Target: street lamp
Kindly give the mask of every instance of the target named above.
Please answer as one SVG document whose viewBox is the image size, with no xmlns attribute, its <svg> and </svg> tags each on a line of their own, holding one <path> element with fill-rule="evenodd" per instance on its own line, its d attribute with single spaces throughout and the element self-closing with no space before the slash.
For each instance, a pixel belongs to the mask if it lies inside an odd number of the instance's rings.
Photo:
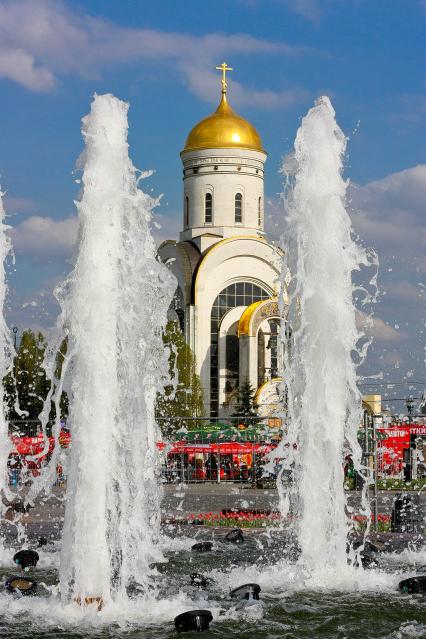
<svg viewBox="0 0 426 639">
<path fill-rule="evenodd" d="M 413 414 L 414 403 L 415 403 L 413 398 L 411 395 L 410 397 L 406 399 L 406 405 L 408 415 L 410 422 Z"/>
<path fill-rule="evenodd" d="M 373 511 L 374 529 L 377 533 L 378 530 L 378 478 L 379 474 L 378 451 L 378 433 L 377 429 L 383 426 L 383 418 L 381 414 L 375 414 L 372 416 L 373 436 L 373 444 L 374 466 L 374 509 Z"/>
<path fill-rule="evenodd" d="M 424 390 L 421 397 L 420 406 L 420 414 L 422 415 L 426 415 L 426 390 Z"/>
</svg>

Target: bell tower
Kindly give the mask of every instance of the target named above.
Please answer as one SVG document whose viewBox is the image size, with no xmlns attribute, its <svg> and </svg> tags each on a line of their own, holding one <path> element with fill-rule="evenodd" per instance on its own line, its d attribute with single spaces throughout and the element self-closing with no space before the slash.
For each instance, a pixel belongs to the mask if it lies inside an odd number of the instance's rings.
<svg viewBox="0 0 426 639">
<path fill-rule="evenodd" d="M 183 166 L 183 225 L 179 240 L 194 242 L 202 252 L 220 240 L 240 235 L 263 236 L 264 228 L 264 165 L 267 157 L 259 134 L 249 122 L 234 112 L 227 100 L 227 72 L 232 70 L 225 62 L 216 68 L 222 72 L 222 94 L 220 104 L 215 112 L 202 120 L 190 131 L 181 155 Z"/>
</svg>

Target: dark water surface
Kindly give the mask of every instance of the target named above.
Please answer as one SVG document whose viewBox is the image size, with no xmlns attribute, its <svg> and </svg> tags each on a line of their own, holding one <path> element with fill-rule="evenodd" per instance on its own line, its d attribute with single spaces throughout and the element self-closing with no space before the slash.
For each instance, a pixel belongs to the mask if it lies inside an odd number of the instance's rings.
<svg viewBox="0 0 426 639">
<path fill-rule="evenodd" d="M 201 636 L 199 632 L 177 634 L 173 622 L 174 616 L 186 610 L 203 608 L 212 610 L 214 619 L 204 637 L 255 639 L 387 639 L 426 638 L 426 595 L 402 595 L 396 587 L 401 575 L 412 574 L 424 560 L 425 553 L 395 556 L 380 555 L 378 567 L 371 569 L 366 577 L 372 585 L 368 591 L 340 592 L 303 587 L 303 579 L 298 582 L 291 559 L 291 551 L 284 549 L 278 537 L 246 537 L 245 543 L 239 546 L 224 543 L 223 534 L 215 539 L 213 552 L 192 553 L 190 547 L 194 540 L 171 540 L 166 554 L 168 561 L 157 566 L 158 573 L 153 583 L 157 590 L 156 601 L 146 604 L 136 599 L 125 609 L 97 614 L 95 610 L 85 614 L 75 605 L 61 608 L 54 590 L 57 579 L 57 556 L 53 553 L 42 555 L 39 568 L 31 575 L 40 583 L 38 595 L 17 600 L 2 589 L 0 595 L 0 639 L 74 639 L 88 637 L 92 639 L 148 639 Z M 233 601 L 229 595 L 229 589 L 254 580 L 262 585 L 260 602 Z M 190 575 L 195 572 L 201 573 L 211 580 L 207 588 L 199 589 L 190 585 Z M 285 567 L 276 572 L 269 567 L 288 552 L 288 579 L 286 583 Z M 0 579 L 17 571 L 0 569 Z M 195 541 L 210 538 L 203 532 Z"/>
</svg>

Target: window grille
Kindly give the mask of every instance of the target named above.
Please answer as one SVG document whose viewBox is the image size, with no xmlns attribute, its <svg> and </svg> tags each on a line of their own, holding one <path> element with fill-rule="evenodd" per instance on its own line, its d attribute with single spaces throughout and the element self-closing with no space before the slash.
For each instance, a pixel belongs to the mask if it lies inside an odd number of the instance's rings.
<svg viewBox="0 0 426 639">
<path fill-rule="evenodd" d="M 212 194 L 210 193 L 206 193 L 205 198 L 205 223 L 212 223 Z"/>
<path fill-rule="evenodd" d="M 238 192 L 235 196 L 235 223 L 242 223 L 242 194 Z"/>
</svg>

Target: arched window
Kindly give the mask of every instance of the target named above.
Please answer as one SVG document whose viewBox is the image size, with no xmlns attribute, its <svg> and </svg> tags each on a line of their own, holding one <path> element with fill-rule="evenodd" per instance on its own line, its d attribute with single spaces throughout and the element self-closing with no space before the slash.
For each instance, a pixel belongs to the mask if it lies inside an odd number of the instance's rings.
<svg viewBox="0 0 426 639">
<path fill-rule="evenodd" d="M 255 302 L 267 299 L 271 295 L 264 288 L 249 282 L 238 282 L 228 286 L 220 292 L 213 303 L 211 311 L 210 358 L 210 412 L 211 416 L 218 416 L 219 406 L 219 358 L 218 345 L 219 327 L 222 319 L 229 310 L 238 306 L 246 307 Z"/>
<path fill-rule="evenodd" d="M 212 194 L 210 193 L 206 193 L 205 198 L 205 223 L 212 223 Z"/>
<path fill-rule="evenodd" d="M 184 219 L 184 225 L 186 229 L 189 225 L 189 197 L 185 195 Z"/>
<path fill-rule="evenodd" d="M 280 324 L 279 320 L 274 318 L 274 319 L 269 320 L 270 332 L 270 336 L 268 346 L 271 352 L 271 358 L 270 379 L 275 379 L 278 375 L 278 340 L 279 336 Z"/>
<path fill-rule="evenodd" d="M 239 339 L 237 334 L 237 329 L 238 323 L 236 323 L 236 327 L 234 328 L 235 334 L 229 332 L 226 336 L 226 369 L 225 373 L 226 377 L 226 387 L 225 392 L 231 392 L 239 387 Z"/>
<path fill-rule="evenodd" d="M 257 386 L 259 387 L 264 384 L 265 380 L 265 335 L 262 329 L 260 327 L 257 336 L 258 359 L 258 363 L 257 378 L 258 376 Z"/>
<path fill-rule="evenodd" d="M 242 194 L 238 192 L 235 196 L 235 223 L 242 223 Z"/>
<path fill-rule="evenodd" d="M 262 199 L 260 196 L 258 199 L 258 226 L 260 227 L 262 224 Z"/>
</svg>

